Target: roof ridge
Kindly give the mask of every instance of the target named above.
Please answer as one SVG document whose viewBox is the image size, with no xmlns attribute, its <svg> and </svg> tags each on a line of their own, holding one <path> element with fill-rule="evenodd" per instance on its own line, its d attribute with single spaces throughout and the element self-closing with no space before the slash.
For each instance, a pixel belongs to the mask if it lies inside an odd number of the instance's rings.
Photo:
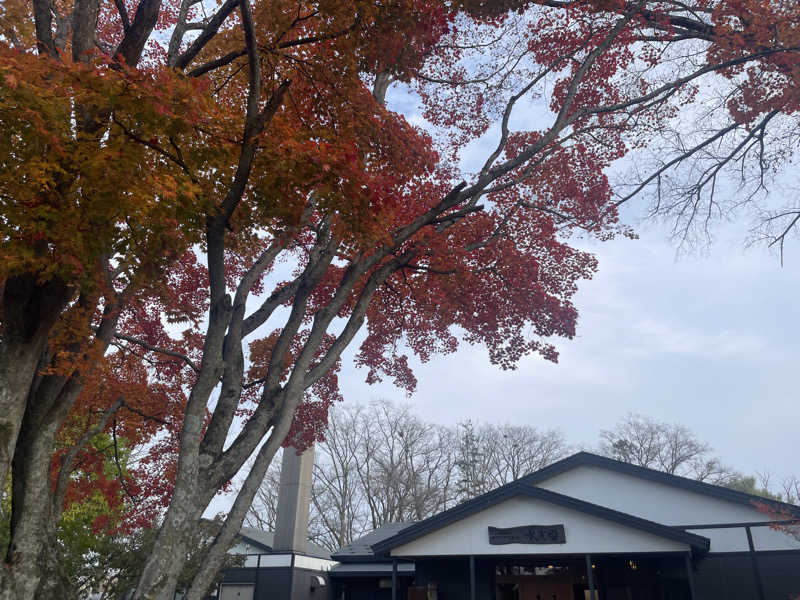
<svg viewBox="0 0 800 600">
<path fill-rule="evenodd" d="M 580 451 L 524 476 L 516 481 L 523 481 L 537 483 L 575 467 L 585 465 L 604 467 L 620 472 L 679 487 L 730 501 L 751 505 L 759 503 L 781 510 L 790 512 L 793 516 L 800 516 L 800 506 L 751 494 L 716 484 L 701 481 L 634 464 L 586 451 Z"/>
</svg>

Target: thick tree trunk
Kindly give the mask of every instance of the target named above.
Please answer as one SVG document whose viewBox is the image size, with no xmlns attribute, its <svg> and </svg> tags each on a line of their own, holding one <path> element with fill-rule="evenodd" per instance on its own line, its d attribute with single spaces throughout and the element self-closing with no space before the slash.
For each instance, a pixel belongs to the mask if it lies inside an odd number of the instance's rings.
<svg viewBox="0 0 800 600">
<path fill-rule="evenodd" d="M 33 340 L 29 343 L 13 343 L 2 339 L 0 345 L 0 480 L 6 482 L 26 405 L 28 394 L 44 344 L 37 340 Z"/>
<path fill-rule="evenodd" d="M 40 546 L 39 556 L 34 567 L 27 569 L 27 573 L 17 570 L 7 573 L 0 581 L 0 597 L 4 600 L 19 600 L 23 598 L 34 598 L 38 600 L 65 600 L 78 597 L 77 590 L 64 569 L 63 558 L 60 552 L 57 540 L 57 535 L 54 528 L 50 528 L 44 538 L 39 540 Z"/>
<path fill-rule="evenodd" d="M 203 512 L 214 493 L 204 493 L 201 498 L 191 490 L 176 488 L 163 523 L 159 531 L 152 553 L 149 557 L 140 578 L 132 600 L 173 600 L 178 578 L 187 561 L 190 541 L 196 533 Z"/>
<path fill-rule="evenodd" d="M 209 325 L 203 349 L 203 362 L 199 375 L 188 400 L 181 430 L 179 455 L 175 485 L 170 503 L 157 537 L 153 551 L 146 563 L 137 583 L 137 587 L 131 600 L 173 600 L 176 584 L 180 573 L 187 561 L 187 553 L 191 537 L 196 531 L 203 513 L 217 490 L 217 485 L 211 485 L 200 476 L 214 458 L 204 453 L 201 460 L 200 448 L 204 429 L 204 420 L 210 395 L 220 379 L 224 366 L 221 359 L 225 330 L 230 312 L 230 298 L 224 294 L 212 302 L 209 312 Z M 213 248 L 213 240 L 208 243 Z"/>
<path fill-rule="evenodd" d="M 205 597 L 217 574 L 223 566 L 228 550 L 233 543 L 241 528 L 247 513 L 251 506 L 259 486 L 263 481 L 269 466 L 287 434 L 292 420 L 291 416 L 281 419 L 266 442 L 259 451 L 226 519 L 224 524 L 203 558 L 203 568 L 196 574 L 186 595 L 186 600 L 201 600 Z M 292 404 L 291 415 L 300 398 L 300 394 Z"/>
<path fill-rule="evenodd" d="M 64 567 L 63 557 L 60 552 L 55 531 L 51 529 L 43 548 L 40 560 L 41 570 L 41 576 L 40 583 L 35 595 L 36 600 L 51 600 L 62 599 L 66 600 L 79 597 L 78 592 L 74 584 L 70 579 Z"/>
<path fill-rule="evenodd" d="M 9 278 L 2 287 L 0 338 L 0 482 L 7 479 L 32 383 L 50 331 L 71 297 L 71 289 L 57 278 L 40 284 L 37 274 L 26 274 Z"/>
<path fill-rule="evenodd" d="M 37 387 L 28 404 L 19 434 L 12 464 L 12 501 L 11 536 L 2 575 L 2 598 L 13 598 L 17 600 L 32 600 L 44 597 L 37 592 L 43 582 L 43 574 L 55 568 L 52 563 L 55 559 L 54 533 L 60 507 L 54 506 L 50 467 L 51 459 L 59 427 L 79 392 L 80 382 L 60 376 L 47 376 Z"/>
</svg>

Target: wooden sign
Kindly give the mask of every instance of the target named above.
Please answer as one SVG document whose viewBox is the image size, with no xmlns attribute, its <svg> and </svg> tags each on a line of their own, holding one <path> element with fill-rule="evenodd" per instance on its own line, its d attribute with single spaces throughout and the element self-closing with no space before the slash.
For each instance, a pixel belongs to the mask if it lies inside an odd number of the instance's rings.
<svg viewBox="0 0 800 600">
<path fill-rule="evenodd" d="M 559 524 L 555 525 L 532 525 L 509 528 L 502 528 L 488 527 L 489 543 L 493 545 L 500 545 L 516 543 L 523 544 L 562 544 L 566 543 L 566 539 L 564 525 Z"/>
</svg>

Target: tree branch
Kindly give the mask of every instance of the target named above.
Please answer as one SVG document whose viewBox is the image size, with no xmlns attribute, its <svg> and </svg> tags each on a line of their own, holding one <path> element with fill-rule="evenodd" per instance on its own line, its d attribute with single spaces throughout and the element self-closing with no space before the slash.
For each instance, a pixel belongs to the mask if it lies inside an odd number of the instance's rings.
<svg viewBox="0 0 800 600">
<path fill-rule="evenodd" d="M 137 345 L 149 351 L 179 359 L 185 363 L 196 372 L 199 372 L 199 367 L 186 355 L 172 350 L 152 345 L 140 339 L 124 334 L 115 331 L 114 337 Z"/>
<path fill-rule="evenodd" d="M 47 55 L 53 58 L 57 58 L 58 54 L 52 32 L 52 23 L 51 4 L 49 0 L 33 0 L 33 5 L 34 21 L 37 43 L 37 50 L 40 55 Z"/>
<path fill-rule="evenodd" d="M 123 27 L 123 32 L 127 34 L 131 26 L 128 13 L 123 0 L 114 0 L 114 4 L 117 9 L 121 19 Z"/>
<path fill-rule="evenodd" d="M 124 404 L 124 399 L 120 396 L 103 412 L 98 422 L 91 428 L 84 432 L 81 436 L 62 457 L 54 495 L 54 510 L 60 514 L 63 507 L 64 498 L 71 474 L 74 461 L 78 454 L 89 441 L 104 430 L 107 425 L 109 420 L 119 409 Z"/>
<path fill-rule="evenodd" d="M 238 58 L 247 54 L 247 49 L 244 48 L 240 50 L 233 51 L 217 59 L 208 62 L 195 68 L 187 74 L 191 77 L 197 77 L 216 69 L 228 65 Z"/>
<path fill-rule="evenodd" d="M 116 56 L 121 57 L 127 66 L 135 66 L 139 62 L 146 43 L 150 36 L 157 21 L 162 0 L 141 0 L 137 8 L 133 21 L 116 51 Z"/>
<path fill-rule="evenodd" d="M 183 71 L 208 43 L 214 38 L 222 24 L 235 8 L 238 4 L 239 0 L 227 0 L 209 20 L 205 28 L 191 44 L 187 50 L 175 58 L 174 64 L 169 65 Z"/>
</svg>

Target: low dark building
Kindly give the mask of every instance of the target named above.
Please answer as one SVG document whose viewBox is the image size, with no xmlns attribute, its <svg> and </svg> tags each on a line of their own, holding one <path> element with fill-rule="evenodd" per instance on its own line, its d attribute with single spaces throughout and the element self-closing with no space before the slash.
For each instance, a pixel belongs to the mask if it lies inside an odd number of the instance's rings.
<svg viewBox="0 0 800 600">
<path fill-rule="evenodd" d="M 328 572 L 336 563 L 331 560 L 329 551 L 308 542 L 303 553 L 276 550 L 274 546 L 274 533 L 244 527 L 240 533 L 238 542 L 229 552 L 242 558 L 242 567 L 226 569 L 217 591 L 218 600 L 327 600 L 329 595 Z"/>
<path fill-rule="evenodd" d="M 789 600 L 800 596 L 800 522 L 800 507 L 771 501 L 744 493 L 635 466 L 582 452 L 421 522 L 386 525 L 333 554 L 337 564 L 328 573 L 332 595 L 336 600 L 640 600 Z"/>
</svg>

